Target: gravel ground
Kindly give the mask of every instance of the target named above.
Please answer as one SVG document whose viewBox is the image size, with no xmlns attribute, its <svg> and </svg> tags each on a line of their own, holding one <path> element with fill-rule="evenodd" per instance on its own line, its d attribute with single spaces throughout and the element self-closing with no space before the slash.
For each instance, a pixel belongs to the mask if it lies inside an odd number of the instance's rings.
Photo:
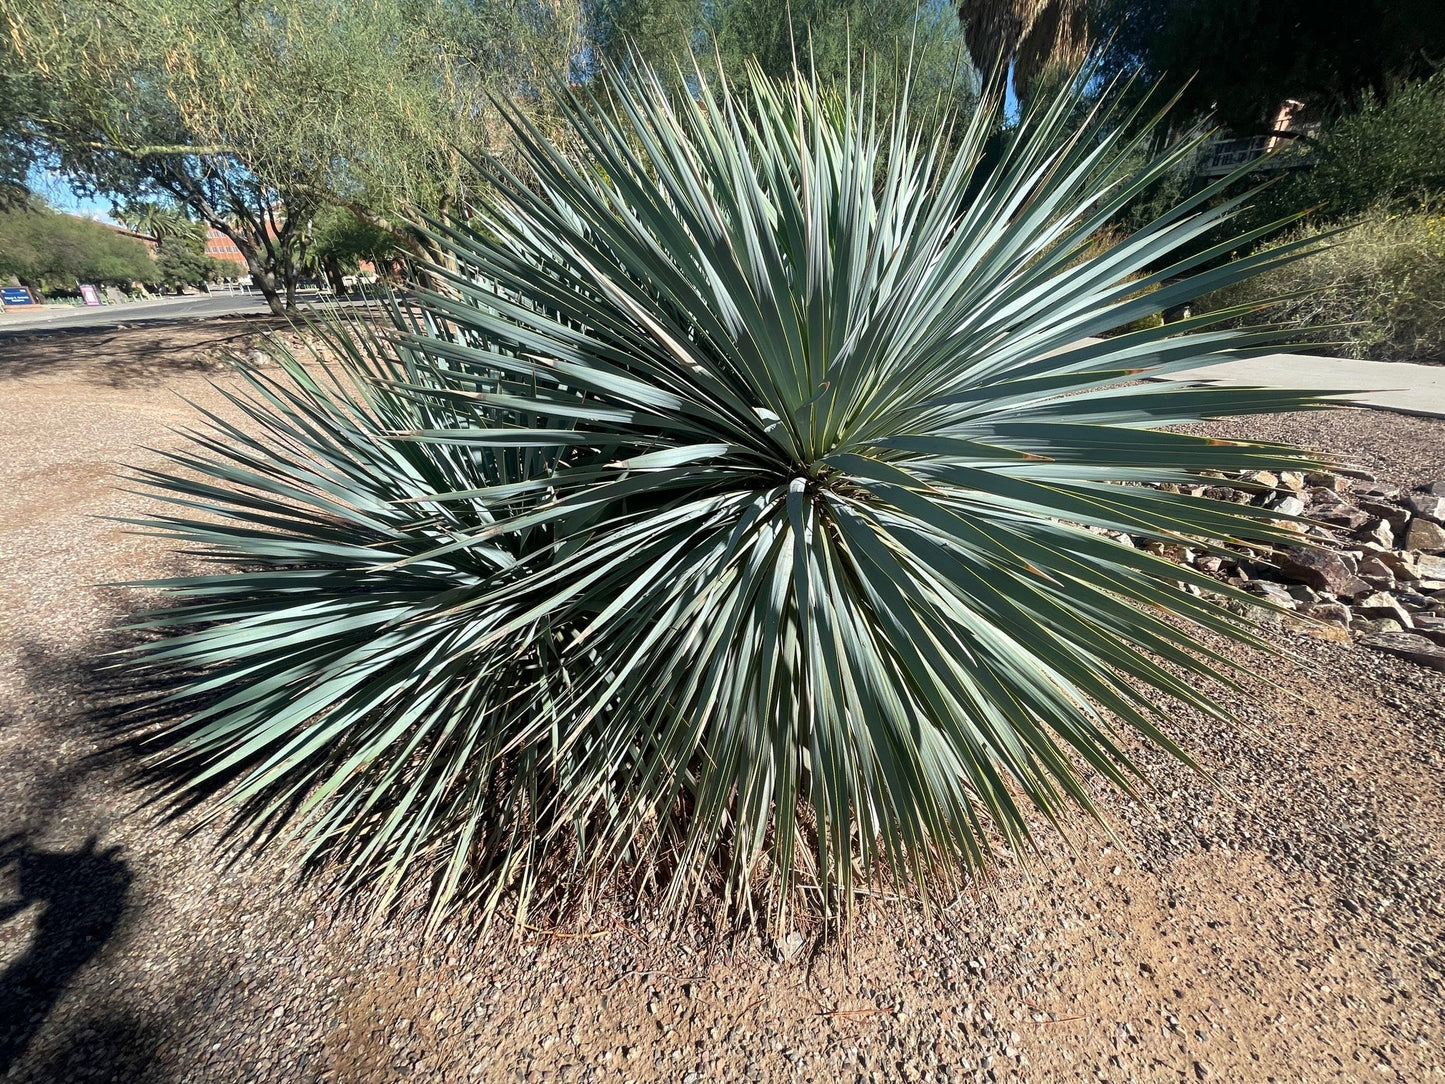
<svg viewBox="0 0 1445 1084">
<path fill-rule="evenodd" d="M 1176 732 L 1233 797 L 1146 750 L 1152 786 L 1135 801 L 1104 797 L 1110 829 L 1080 821 L 1022 868 L 1006 861 L 994 881 L 930 914 L 881 896 L 865 904 L 850 949 L 806 935 L 791 960 L 746 933 L 721 943 L 699 930 L 665 938 L 641 906 L 580 931 L 539 931 L 518 941 L 453 929 L 428 942 L 412 920 L 372 929 L 273 862 L 222 865 L 201 835 L 137 814 L 118 765 L 95 759 L 97 727 L 113 694 L 93 665 L 136 600 L 121 589 L 89 585 L 172 572 L 178 559 L 96 516 L 133 514 L 141 501 L 112 488 L 116 465 L 145 458 L 136 446 L 167 446 L 192 415 L 174 391 L 207 404 L 218 398 L 202 372 L 147 368 L 118 381 L 99 365 L 0 376 L 0 836 L 0 1075 L 26 1081 L 765 1080 L 1425 1080 L 1445 1077 L 1445 718 L 1445 675 L 1338 643 L 1291 637 L 1292 660 L 1254 659 L 1266 677 L 1231 699 L 1248 726 L 1234 733 L 1179 711 Z M 1445 423 L 1360 411 L 1216 423 L 1211 432 L 1288 439 L 1342 452 L 1393 482 L 1445 478 Z"/>
<path fill-rule="evenodd" d="M 1377 480 L 1410 487 L 1445 479 L 1445 420 L 1362 409 L 1342 409 L 1305 414 L 1277 414 L 1228 419 L 1192 426 L 1181 427 L 1181 431 L 1194 431 L 1226 439 L 1247 439 L 1298 444 L 1339 457 L 1346 463 L 1376 475 Z"/>
</svg>

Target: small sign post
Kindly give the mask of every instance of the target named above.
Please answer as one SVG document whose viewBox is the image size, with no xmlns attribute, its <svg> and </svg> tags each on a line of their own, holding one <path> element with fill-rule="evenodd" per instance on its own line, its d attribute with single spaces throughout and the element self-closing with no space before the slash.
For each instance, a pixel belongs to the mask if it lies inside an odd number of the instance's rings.
<svg viewBox="0 0 1445 1084">
<path fill-rule="evenodd" d="M 98 290 L 94 285 L 86 284 L 81 284 L 79 288 L 83 298 L 84 304 L 88 307 L 100 306 L 102 303 Z"/>
<path fill-rule="evenodd" d="M 28 288 L 21 286 L 13 287 L 0 287 L 0 308 L 7 308 L 13 306 L 26 306 L 36 304 L 35 299 Z"/>
</svg>

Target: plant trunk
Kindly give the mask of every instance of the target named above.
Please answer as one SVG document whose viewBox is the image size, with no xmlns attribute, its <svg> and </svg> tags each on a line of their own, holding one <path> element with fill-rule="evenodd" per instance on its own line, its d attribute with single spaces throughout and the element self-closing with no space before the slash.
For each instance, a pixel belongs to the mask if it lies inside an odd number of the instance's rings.
<svg viewBox="0 0 1445 1084">
<path fill-rule="evenodd" d="M 296 294 L 298 271 L 295 260 L 288 259 L 284 269 L 285 311 L 288 315 L 297 313 Z"/>
<path fill-rule="evenodd" d="M 339 263 L 335 257 L 330 255 L 322 257 L 322 266 L 335 294 L 342 297 L 346 292 L 343 274 Z"/>
<path fill-rule="evenodd" d="M 273 315 L 282 316 L 287 314 L 286 303 L 278 291 L 274 272 L 260 268 L 254 263 L 250 263 L 249 268 L 253 283 L 260 291 L 265 299 Z"/>
</svg>

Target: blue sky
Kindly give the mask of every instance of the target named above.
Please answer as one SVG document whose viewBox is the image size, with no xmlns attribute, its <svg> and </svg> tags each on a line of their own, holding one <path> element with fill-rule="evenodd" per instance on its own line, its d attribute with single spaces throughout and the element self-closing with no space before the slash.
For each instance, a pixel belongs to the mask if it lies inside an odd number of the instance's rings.
<svg viewBox="0 0 1445 1084">
<path fill-rule="evenodd" d="M 110 214 L 111 205 L 108 199 L 81 196 L 75 192 L 63 176 L 38 164 L 31 168 L 26 181 L 31 190 L 41 197 L 56 210 L 115 224 Z"/>
</svg>

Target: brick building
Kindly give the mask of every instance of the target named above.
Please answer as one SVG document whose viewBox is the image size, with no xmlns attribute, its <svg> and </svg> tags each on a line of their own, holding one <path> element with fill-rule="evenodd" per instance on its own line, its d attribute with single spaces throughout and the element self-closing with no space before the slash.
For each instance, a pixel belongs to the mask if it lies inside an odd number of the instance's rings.
<svg viewBox="0 0 1445 1084">
<path fill-rule="evenodd" d="M 208 227 L 206 243 L 206 254 L 218 260 L 236 264 L 239 268 L 237 275 L 248 274 L 246 260 L 232 240 L 219 230 Z"/>
</svg>

